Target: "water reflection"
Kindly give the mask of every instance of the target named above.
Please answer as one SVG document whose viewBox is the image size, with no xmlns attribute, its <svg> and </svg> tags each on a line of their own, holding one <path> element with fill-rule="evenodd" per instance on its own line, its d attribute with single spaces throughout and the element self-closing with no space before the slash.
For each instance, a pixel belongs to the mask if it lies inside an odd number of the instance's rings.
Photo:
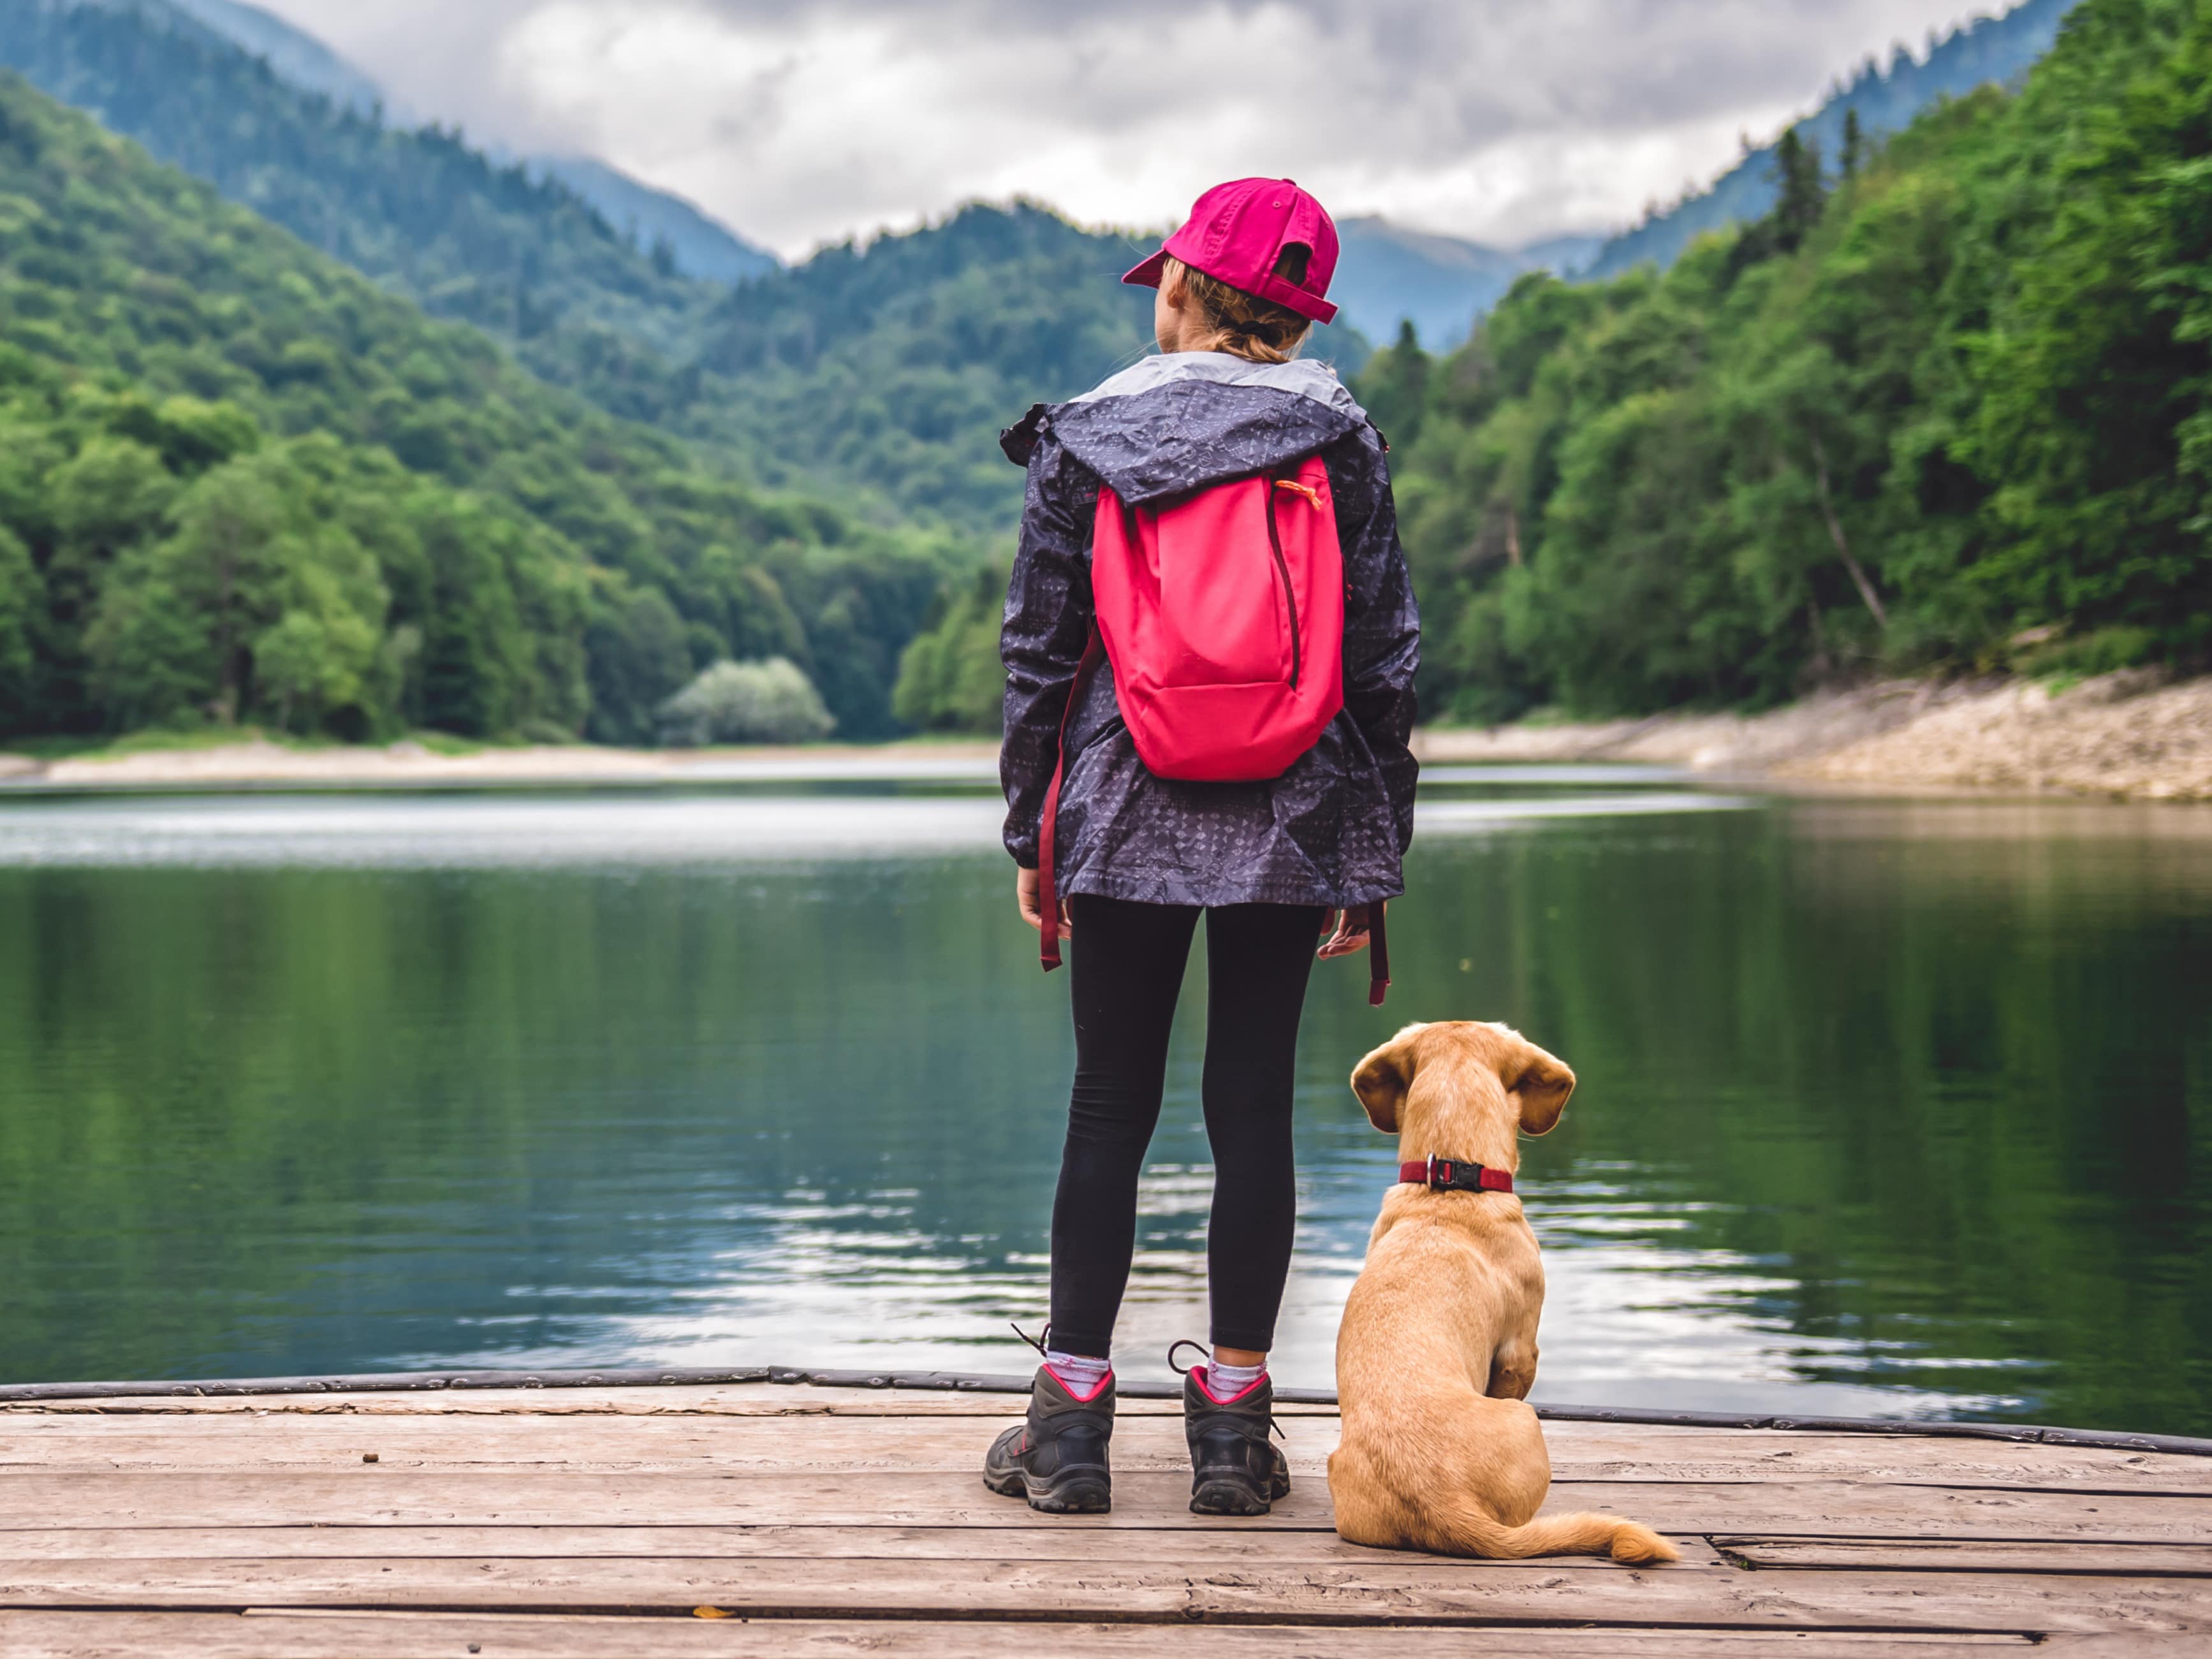
<svg viewBox="0 0 2212 1659">
<path fill-rule="evenodd" d="M 881 793 L 14 801 L 0 824 L 0 1376 L 179 1376 L 472 1364 L 803 1363 L 1018 1369 L 1007 1319 L 1036 1320 L 1062 1103 L 1036 1080 L 1067 1074 L 1064 984 L 1041 976 L 1009 908 L 988 798 Z M 1993 1414 L 2204 1432 L 2212 1325 L 2200 1255 L 2212 1214 L 2204 1131 L 2212 817 L 2183 808 L 1745 799 L 1686 791 L 1674 776 L 1529 776 L 1521 769 L 1439 787 L 1425 803 L 1390 1008 L 1370 1011 L 1356 963 L 1322 971 L 1300 1060 L 1302 1231 L 1278 1367 L 1289 1382 L 1326 1382 L 1334 1323 L 1393 1161 L 1344 1085 L 1356 1057 L 1407 1018 L 1508 1018 L 1575 1064 L 1583 1083 L 1559 1133 L 1530 1146 L 1525 1183 L 1551 1273 L 1540 1397 L 1623 1404 Z M 1121 1339 L 1131 1372 L 1156 1376 L 1169 1340 L 1202 1332 L 1207 1158 L 1196 1104 L 1201 1003 L 1179 1033 Z"/>
<path fill-rule="evenodd" d="M 902 860 L 933 854 L 971 854 L 996 847 L 1005 808 L 995 793 L 945 795 L 875 792 L 766 796 L 755 793 L 632 793 L 526 798 L 453 794 L 21 801 L 0 811 L 0 867 L 334 866 L 349 869 L 487 869 L 574 866 L 723 866 L 837 859 Z M 1686 791 L 1616 789 L 1540 795 L 1502 793 L 1481 799 L 1425 799 L 1418 808 L 1420 834 L 1439 836 L 1552 819 L 1742 810 L 1753 803 L 1744 798 Z"/>
</svg>

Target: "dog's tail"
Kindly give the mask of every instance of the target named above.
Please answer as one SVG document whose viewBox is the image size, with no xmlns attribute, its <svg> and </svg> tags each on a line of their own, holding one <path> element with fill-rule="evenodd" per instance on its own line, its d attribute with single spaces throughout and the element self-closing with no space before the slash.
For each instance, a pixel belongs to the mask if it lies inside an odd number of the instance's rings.
<svg viewBox="0 0 2212 1659">
<path fill-rule="evenodd" d="M 1652 1529 L 1632 1521 L 1588 1513 L 1540 1517 L 1521 1527 L 1506 1527 L 1469 1499 L 1449 1504 L 1435 1519 L 1443 1540 L 1451 1553 L 1498 1560 L 1560 1554 L 1608 1555 L 1616 1561 L 1635 1565 L 1679 1560 L 1676 1547 Z"/>
</svg>

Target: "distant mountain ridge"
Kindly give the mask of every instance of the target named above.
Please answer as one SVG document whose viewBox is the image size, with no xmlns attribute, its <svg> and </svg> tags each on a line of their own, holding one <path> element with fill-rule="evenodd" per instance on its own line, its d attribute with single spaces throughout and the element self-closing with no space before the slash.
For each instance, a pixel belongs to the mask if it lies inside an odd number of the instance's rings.
<svg viewBox="0 0 2212 1659">
<path fill-rule="evenodd" d="M 1401 322 L 1411 322 L 1425 343 L 1446 349 L 1464 341 L 1478 317 L 1496 304 L 1518 276 L 1537 268 L 1571 276 L 1597 251 L 1601 237 L 1564 237 L 1519 249 L 1502 249 L 1455 237 L 1408 229 L 1372 215 L 1340 220 L 1340 260 L 1331 295 L 1356 328 L 1379 345 L 1396 334 Z"/>
<path fill-rule="evenodd" d="M 13 68 L 49 95 L 86 110 L 160 160 L 206 179 L 227 196 L 440 316 L 471 323 L 501 338 L 541 377 L 572 386 L 606 375 L 635 341 L 664 353 L 682 345 L 718 293 L 657 264 L 568 185 L 495 161 L 443 128 L 400 129 L 325 90 L 352 85 L 296 41 L 287 60 L 307 65 L 320 86 L 295 85 L 273 64 L 169 0 L 0 0 L 0 67 Z M 235 25 L 264 16 L 233 3 L 222 12 Z"/>
<path fill-rule="evenodd" d="M 553 178 L 599 211 L 607 222 L 648 256 L 663 243 L 676 275 L 726 284 L 763 274 L 781 264 L 773 253 L 744 238 L 686 199 L 644 183 L 600 161 L 585 156 L 522 157 L 533 175 Z M 412 112 L 391 98 L 374 79 L 316 38 L 261 8 L 235 0 L 74 0 L 75 3 L 181 12 L 215 34 L 266 63 L 280 79 L 362 116 L 416 125 Z"/>
<path fill-rule="evenodd" d="M 317 39 L 260 8 L 235 0 L 165 0 L 167 4 L 266 62 L 277 75 L 291 83 L 329 98 L 332 102 L 368 115 L 389 106 L 385 92 L 373 79 Z M 116 0 L 87 0 L 90 3 L 116 4 Z"/>
<path fill-rule="evenodd" d="M 1409 230 L 1368 216 L 1341 222 L 1345 248 L 1336 296 L 1356 329 L 1377 343 L 1395 333 L 1401 319 L 1412 319 L 1425 342 L 1455 345 L 1522 271 L 1540 267 L 1568 272 L 1598 246 L 1599 238 L 1568 238 L 1522 250 L 1498 250 L 1459 238 Z M 520 158 L 532 176 L 556 180 L 599 212 L 609 224 L 648 256 L 665 244 L 665 258 L 678 276 L 723 285 L 746 281 L 780 269 L 781 260 L 681 197 L 643 183 L 597 158 L 575 155 Z M 413 122 L 415 114 L 389 98 L 374 80 L 311 34 L 243 0 L 46 0 L 46 3 L 93 5 L 158 16 L 164 11 L 182 13 L 210 32 L 265 62 L 280 79 L 360 115 Z M 11 59 L 0 46 L 0 63 Z"/>
<path fill-rule="evenodd" d="M 1915 59 L 1899 45 L 1887 68 L 1870 58 L 1814 113 L 1796 125 L 1801 137 L 1817 144 L 1832 172 L 1842 149 L 1846 116 L 1856 111 L 1864 138 L 1870 140 L 1902 130 L 1915 116 L 1942 98 L 1960 96 L 1987 82 L 2010 83 L 2024 75 L 2052 46 L 2063 20 L 2080 0 L 2026 0 L 1998 17 L 1978 19 L 1933 44 L 1925 58 Z M 1697 236 L 1760 217 L 1777 199 L 1772 143 L 1751 149 L 1711 185 L 1605 243 L 1581 273 L 1592 280 L 1613 276 L 1645 263 L 1669 266 Z"/>
<path fill-rule="evenodd" d="M 684 198 L 646 184 L 597 159 L 581 156 L 532 158 L 525 165 L 555 179 L 595 207 L 609 222 L 653 257 L 663 246 L 676 274 L 697 280 L 726 285 L 754 278 L 781 268 L 776 255 L 742 237 Z"/>
</svg>

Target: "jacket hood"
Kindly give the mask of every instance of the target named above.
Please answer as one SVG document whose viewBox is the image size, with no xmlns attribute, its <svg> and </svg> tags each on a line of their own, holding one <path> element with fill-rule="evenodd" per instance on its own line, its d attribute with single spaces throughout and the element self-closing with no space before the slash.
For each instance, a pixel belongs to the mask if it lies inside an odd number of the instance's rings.
<svg viewBox="0 0 2212 1659">
<path fill-rule="evenodd" d="M 1224 353 L 1184 352 L 1150 356 L 1080 397 L 1041 413 L 1068 453 L 1131 505 L 1139 505 L 1279 466 L 1313 454 L 1367 422 L 1365 413 L 1328 365 L 1306 360 L 1261 365 Z"/>
</svg>

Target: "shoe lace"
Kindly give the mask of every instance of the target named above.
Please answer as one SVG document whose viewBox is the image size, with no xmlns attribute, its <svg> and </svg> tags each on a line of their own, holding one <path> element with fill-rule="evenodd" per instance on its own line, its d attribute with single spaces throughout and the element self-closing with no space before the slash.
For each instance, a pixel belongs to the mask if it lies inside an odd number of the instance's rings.
<svg viewBox="0 0 2212 1659">
<path fill-rule="evenodd" d="M 1032 1337 L 1022 1330 L 1018 1322 L 1010 1321 L 1010 1326 L 1022 1340 L 1036 1351 L 1042 1359 L 1047 1357 L 1047 1344 L 1049 1337 L 1050 1327 L 1048 1323 L 1042 1328 L 1041 1337 Z"/>
<path fill-rule="evenodd" d="M 1167 1352 L 1166 1360 L 1170 1370 L 1179 1376 L 1188 1376 L 1193 1366 L 1179 1366 L 1175 1358 L 1181 1347 L 1188 1346 L 1197 1351 L 1206 1361 L 1211 1361 L 1211 1351 L 1204 1346 L 1190 1339 L 1181 1339 L 1171 1344 Z"/>
<path fill-rule="evenodd" d="M 1180 1339 L 1170 1345 L 1165 1358 L 1170 1369 L 1179 1376 L 1188 1376 L 1193 1366 L 1177 1366 L 1176 1357 L 1178 1351 L 1186 1346 L 1194 1348 L 1210 1362 L 1211 1352 L 1205 1346 L 1189 1339 Z M 1268 1419 L 1268 1431 L 1287 1443 L 1287 1437 L 1271 1413 Z"/>
</svg>

